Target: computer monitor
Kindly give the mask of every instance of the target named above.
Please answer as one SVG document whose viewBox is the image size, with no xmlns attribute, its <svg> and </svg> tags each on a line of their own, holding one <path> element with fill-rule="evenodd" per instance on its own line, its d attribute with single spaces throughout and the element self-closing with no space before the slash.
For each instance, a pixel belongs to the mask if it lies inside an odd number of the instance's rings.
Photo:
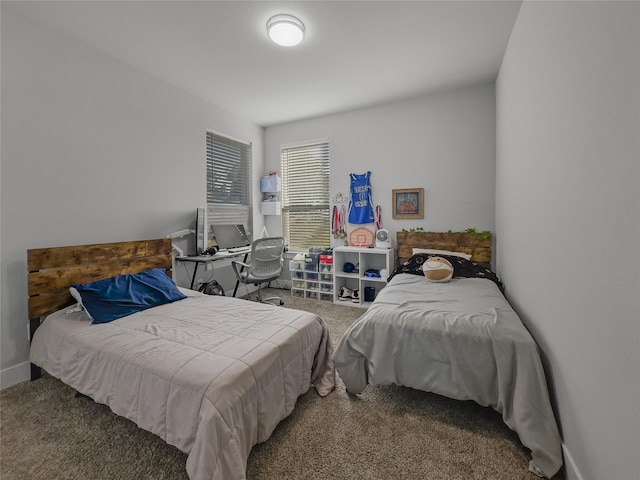
<svg viewBox="0 0 640 480">
<path fill-rule="evenodd" d="M 251 245 L 244 227 L 242 224 L 215 224 L 211 226 L 219 249 L 231 249 L 245 247 Z"/>
<path fill-rule="evenodd" d="M 206 208 L 199 207 L 197 208 L 195 233 L 196 235 L 196 250 L 195 254 L 199 255 L 207 249 L 207 236 L 206 213 Z"/>
</svg>

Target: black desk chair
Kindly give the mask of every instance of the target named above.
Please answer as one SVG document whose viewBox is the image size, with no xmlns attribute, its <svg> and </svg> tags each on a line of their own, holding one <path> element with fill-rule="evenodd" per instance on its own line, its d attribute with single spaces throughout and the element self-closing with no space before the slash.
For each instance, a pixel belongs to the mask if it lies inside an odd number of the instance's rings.
<svg viewBox="0 0 640 480">
<path fill-rule="evenodd" d="M 279 278 L 283 270 L 283 255 L 285 247 L 285 239 L 282 237 L 269 237 L 258 239 L 252 242 L 249 264 L 233 259 L 231 263 L 238 281 L 245 284 L 253 284 L 258 286 L 258 290 L 257 301 L 267 303 L 278 300 L 280 306 L 284 304 L 283 298 L 275 297 L 262 298 L 260 285 Z"/>
</svg>

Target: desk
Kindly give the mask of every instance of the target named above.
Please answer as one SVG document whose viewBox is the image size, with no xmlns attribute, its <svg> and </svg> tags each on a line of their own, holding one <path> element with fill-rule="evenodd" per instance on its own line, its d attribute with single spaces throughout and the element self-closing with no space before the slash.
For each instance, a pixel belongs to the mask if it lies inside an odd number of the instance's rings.
<svg viewBox="0 0 640 480">
<path fill-rule="evenodd" d="M 211 255 L 185 256 L 177 256 L 175 261 L 186 262 L 190 262 L 195 263 L 190 285 L 190 289 L 193 289 L 199 265 L 201 264 L 205 264 L 221 260 L 244 256 L 243 262 L 245 263 L 251 251 L 233 252 L 224 251 Z M 237 279 L 233 294 L 233 297 L 235 297 L 240 282 Z"/>
</svg>

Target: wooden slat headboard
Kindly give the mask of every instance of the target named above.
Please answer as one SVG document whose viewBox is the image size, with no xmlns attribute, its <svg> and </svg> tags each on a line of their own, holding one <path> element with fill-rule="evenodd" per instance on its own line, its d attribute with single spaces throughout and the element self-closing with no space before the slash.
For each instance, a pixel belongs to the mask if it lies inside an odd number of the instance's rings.
<svg viewBox="0 0 640 480">
<path fill-rule="evenodd" d="M 94 281 L 118 275 L 136 273 L 152 268 L 164 268 L 170 276 L 172 265 L 171 238 L 159 239 L 47 248 L 33 249 L 27 250 L 28 280 L 28 314 L 30 319 L 36 319 L 72 304 L 74 300 L 68 290 L 71 285 Z"/>
<path fill-rule="evenodd" d="M 398 266 L 406 261 L 412 256 L 413 248 L 424 248 L 453 251 L 466 253 L 471 255 L 471 261 L 477 262 L 486 266 L 490 265 L 492 256 L 491 249 L 492 240 L 490 233 L 486 239 L 473 234 L 460 232 L 397 232 L 397 246 Z"/>
</svg>

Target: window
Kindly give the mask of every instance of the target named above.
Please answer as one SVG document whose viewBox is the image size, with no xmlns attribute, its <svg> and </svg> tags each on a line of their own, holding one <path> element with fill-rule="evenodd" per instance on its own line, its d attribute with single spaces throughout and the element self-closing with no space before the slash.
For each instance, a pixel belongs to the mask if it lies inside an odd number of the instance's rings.
<svg viewBox="0 0 640 480">
<path fill-rule="evenodd" d="M 282 212 L 283 234 L 288 240 L 289 247 L 293 249 L 306 249 L 310 246 L 317 245 L 328 247 L 330 243 L 329 167 L 329 142 L 325 140 L 310 144 L 286 147 L 281 148 L 282 194 Z"/>
<path fill-rule="evenodd" d="M 251 188 L 252 145 L 249 143 L 216 133 L 208 131 L 206 135 L 207 196 L 207 225 L 218 224 L 244 224 L 249 232 L 252 227 Z"/>
</svg>

